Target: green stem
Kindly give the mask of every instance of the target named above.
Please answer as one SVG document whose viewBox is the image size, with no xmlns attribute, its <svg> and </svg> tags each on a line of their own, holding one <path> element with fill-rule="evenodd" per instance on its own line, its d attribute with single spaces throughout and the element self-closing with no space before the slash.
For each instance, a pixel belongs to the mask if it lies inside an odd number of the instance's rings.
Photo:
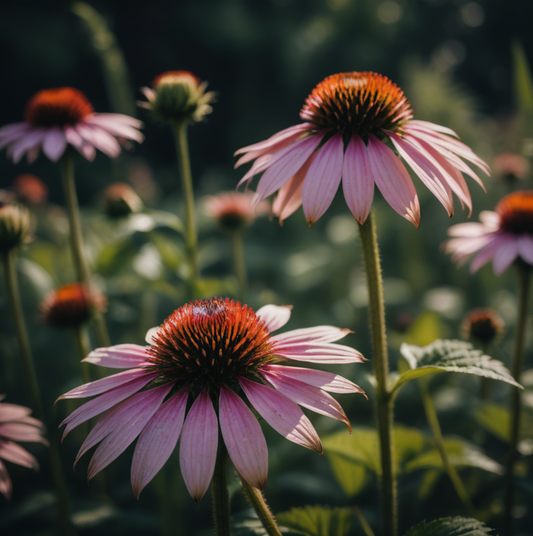
<svg viewBox="0 0 533 536">
<path fill-rule="evenodd" d="M 173 124 L 177 152 L 183 193 L 185 197 L 186 213 L 186 243 L 189 256 L 191 284 L 194 290 L 196 280 L 199 276 L 199 270 L 197 250 L 197 236 L 195 215 L 193 185 L 189 154 L 187 135 L 187 119 Z"/>
<path fill-rule="evenodd" d="M 368 521 L 361 510 L 358 506 L 354 506 L 354 511 L 360 523 L 364 533 L 367 536 L 375 536 L 373 531 Z"/>
<path fill-rule="evenodd" d="M 85 254 L 79 207 L 76 191 L 74 175 L 74 164 L 71 150 L 66 150 L 62 158 L 61 163 L 63 185 L 69 220 L 71 245 L 77 276 L 77 280 L 84 285 L 88 285 L 90 278 L 90 272 Z M 94 324 L 95 332 L 99 345 L 106 347 L 110 345 L 110 340 L 103 316 L 100 311 L 94 310 Z"/>
<path fill-rule="evenodd" d="M 85 358 L 91 352 L 91 348 L 90 341 L 86 327 L 83 325 L 77 326 L 73 330 L 76 343 L 81 360 Z M 87 383 L 91 382 L 90 372 L 87 363 L 80 363 L 81 369 L 83 382 Z"/>
<path fill-rule="evenodd" d="M 266 502 L 263 492 L 249 484 L 245 479 L 241 477 L 241 481 L 244 493 L 248 501 L 254 510 L 263 525 L 269 536 L 282 536 L 274 516 Z"/>
<path fill-rule="evenodd" d="M 211 485 L 212 505 L 216 536 L 231 536 L 230 517 L 230 505 L 227 481 L 227 461 L 228 455 L 224 442 L 219 432 L 219 439 L 217 457 L 215 469 Z"/>
<path fill-rule="evenodd" d="M 240 230 L 235 230 L 232 234 L 233 254 L 234 266 L 239 285 L 239 296 L 241 300 L 245 299 L 247 288 L 247 272 L 244 253 L 242 231 Z"/>
<path fill-rule="evenodd" d="M 376 382 L 376 404 L 382 473 L 381 478 L 381 494 L 384 529 L 385 536 L 397 536 L 397 500 L 396 481 L 394 471 L 394 452 L 392 431 L 393 415 L 393 401 L 388 390 L 388 378 L 389 370 L 387 344 L 385 326 L 385 316 L 382 278 L 374 215 L 370 214 L 364 224 L 359 224 L 360 234 L 369 295 L 369 314 Z"/>
<path fill-rule="evenodd" d="M 46 425 L 47 421 L 44 413 L 42 400 L 30 346 L 26 324 L 24 319 L 15 264 L 15 250 L 2 254 L 2 259 L 10 303 L 27 382 L 30 389 L 34 414 L 39 419 Z M 57 440 L 53 427 L 47 426 L 51 441 L 48 451 L 50 459 L 50 464 L 56 488 L 58 501 L 58 524 L 59 534 L 66 536 L 72 534 L 70 519 L 70 505 L 68 489 L 61 464 Z"/>
<path fill-rule="evenodd" d="M 517 448 L 519 439 L 521 404 L 521 390 L 515 387 L 512 387 L 511 399 L 510 403 L 511 425 L 510 451 L 508 457 L 506 467 L 506 472 L 508 481 L 506 490 L 504 516 L 504 523 L 505 533 L 512 534 L 512 512 L 514 501 L 514 468 L 517 458 Z M 518 316 L 517 320 L 515 348 L 512 365 L 512 376 L 520 384 L 522 374 L 528 300 L 528 296 L 530 288 L 530 276 L 531 266 L 520 261 L 517 265 L 519 283 L 518 295 L 519 297 Z"/>
<path fill-rule="evenodd" d="M 441 458 L 444 467 L 453 485 L 458 496 L 471 517 L 475 517 L 475 512 L 467 492 L 458 473 L 449 460 L 437 415 L 428 387 L 429 382 L 421 378 L 419 385 L 421 390 L 423 403 L 427 419 L 432 431 L 436 446 Z"/>
</svg>

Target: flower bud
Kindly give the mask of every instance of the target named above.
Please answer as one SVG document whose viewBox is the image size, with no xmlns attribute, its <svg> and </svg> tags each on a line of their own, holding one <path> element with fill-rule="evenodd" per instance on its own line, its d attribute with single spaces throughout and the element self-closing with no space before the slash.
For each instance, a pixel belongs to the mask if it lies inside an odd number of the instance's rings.
<svg viewBox="0 0 533 536">
<path fill-rule="evenodd" d="M 106 188 L 103 195 L 104 205 L 104 212 L 111 218 L 119 218 L 124 217 L 132 213 L 140 212 L 143 208 L 143 204 L 140 198 L 130 185 L 124 183 L 114 183 Z"/>
<path fill-rule="evenodd" d="M 23 243 L 28 241 L 30 237 L 31 223 L 29 211 L 25 207 L 15 204 L 0 203 L 0 253 L 6 253 L 14 248 L 20 247 Z"/>
<path fill-rule="evenodd" d="M 33 174 L 21 174 L 16 177 L 13 183 L 12 188 L 20 201 L 26 205 L 31 207 L 44 204 L 46 202 L 48 195 L 48 188 L 44 182 Z"/>
<path fill-rule="evenodd" d="M 461 332 L 463 339 L 475 341 L 483 345 L 491 344 L 497 340 L 503 333 L 505 324 L 502 318 L 494 309 L 488 308 L 477 308 L 468 312 L 465 316 L 461 324 Z"/>
<path fill-rule="evenodd" d="M 270 206 L 269 201 L 264 201 L 255 206 L 253 202 L 253 194 L 249 193 L 233 192 L 224 192 L 214 196 L 207 196 L 204 200 L 204 209 L 207 214 L 216 220 L 221 229 L 228 232 L 239 230 L 253 223 L 256 217 L 268 213 Z"/>
<path fill-rule="evenodd" d="M 212 112 L 210 103 L 214 101 L 215 96 L 213 92 L 205 92 L 208 82 L 202 82 L 195 76 L 187 71 L 168 71 L 156 77 L 153 82 L 153 89 L 146 87 L 140 89 L 149 101 L 138 101 L 139 106 L 150 109 L 156 119 L 164 121 L 180 121 L 187 120 L 200 121 L 208 114 Z"/>
</svg>

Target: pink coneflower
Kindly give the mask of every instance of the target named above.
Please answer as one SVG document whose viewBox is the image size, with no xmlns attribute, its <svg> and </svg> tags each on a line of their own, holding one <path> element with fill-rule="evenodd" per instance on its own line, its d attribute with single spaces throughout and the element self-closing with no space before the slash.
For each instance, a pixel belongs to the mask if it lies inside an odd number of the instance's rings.
<svg viewBox="0 0 533 536">
<path fill-rule="evenodd" d="M 9 500 L 12 490 L 12 483 L 6 468 L 2 460 L 6 461 L 37 470 L 39 467 L 38 463 L 34 456 L 18 445 L 14 441 L 40 442 L 48 446 L 48 443 L 42 435 L 45 429 L 42 422 L 30 416 L 32 410 L 18 405 L 1 402 L 5 397 L 5 395 L 0 395 L 0 491 Z"/>
<path fill-rule="evenodd" d="M 528 160 L 516 153 L 503 153 L 497 156 L 496 156 L 493 163 L 496 174 L 507 180 L 513 181 L 517 179 L 523 180 L 527 177 L 530 167 Z"/>
<path fill-rule="evenodd" d="M 96 148 L 113 158 L 119 155 L 121 148 L 117 138 L 121 141 L 128 140 L 142 141 L 144 137 L 138 130 L 143 124 L 138 120 L 122 114 L 105 114 L 95 113 L 91 104 L 82 92 L 69 86 L 39 91 L 28 102 L 25 109 L 25 121 L 0 128 L 0 149 L 6 147 L 8 156 L 17 164 L 26 153 L 29 163 L 35 161 L 41 148 L 47 157 L 55 163 L 64 153 L 68 144 L 73 145 L 87 160 L 94 160 Z"/>
<path fill-rule="evenodd" d="M 274 336 L 270 333 L 280 328 L 290 319 L 290 308 L 267 305 L 256 312 L 234 300 L 214 298 L 190 303 L 179 308 L 154 332 L 147 337 L 150 343 L 148 347 L 126 344 L 94 350 L 84 361 L 106 367 L 131 369 L 74 389 L 59 398 L 79 398 L 101 395 L 75 410 L 62 424 L 67 424 L 64 436 L 81 423 L 99 414 L 104 413 L 79 450 L 76 461 L 93 446 L 100 442 L 89 464 L 88 477 L 92 477 L 110 463 L 139 436 L 133 456 L 131 475 L 133 491 L 137 497 L 168 459 L 181 435 L 180 454 L 181 471 L 190 494 L 197 502 L 203 497 L 213 476 L 218 447 L 219 427 L 230 457 L 237 471 L 251 485 L 262 489 L 266 483 L 268 463 L 267 446 L 259 423 L 244 399 L 277 431 L 287 439 L 321 453 L 322 445 L 314 427 L 298 405 L 350 424 L 340 405 L 327 391 L 339 393 L 363 393 L 359 387 L 343 377 L 328 372 L 284 365 L 287 360 L 332 364 L 361 362 L 365 360 L 355 349 L 334 343 L 350 331 L 328 326 L 295 330 Z M 186 416 L 186 410 L 189 400 L 191 404 Z"/>
<path fill-rule="evenodd" d="M 501 275 L 519 256 L 525 263 L 533 265 L 533 191 L 529 190 L 515 192 L 504 197 L 497 205 L 495 211 L 482 211 L 479 217 L 482 223 L 466 223 L 453 226 L 448 230 L 448 234 L 453 237 L 445 243 L 445 251 L 452 254 L 452 260 L 462 264 L 475 253 L 477 254 L 470 266 L 471 273 L 475 271 L 492 259 L 494 274 Z"/>
<path fill-rule="evenodd" d="M 254 175 L 264 172 L 257 186 L 257 200 L 261 201 L 279 189 L 272 211 L 282 220 L 289 216 L 302 204 L 309 226 L 317 221 L 330 205 L 342 180 L 344 195 L 347 203 L 359 224 L 368 218 L 373 198 L 375 184 L 393 209 L 418 227 L 420 220 L 420 207 L 415 187 L 405 167 L 396 154 L 387 144 L 391 144 L 422 181 L 444 206 L 450 217 L 453 213 L 452 191 L 471 212 L 472 206 L 470 194 L 461 172 L 466 173 L 482 186 L 481 180 L 460 158 L 470 161 L 489 174 L 489 168 L 471 149 L 456 139 L 457 135 L 452 130 L 429 122 L 413 120 L 411 107 L 401 89 L 384 76 L 371 72 L 353 72 L 332 75 L 317 85 L 305 102 L 300 114 L 305 123 L 283 130 L 267 140 L 238 150 L 235 154 L 245 154 L 237 161 L 236 166 L 255 160 L 252 167 L 241 180 L 239 185 L 251 180 Z"/>
<path fill-rule="evenodd" d="M 217 222 L 222 229 L 231 231 L 245 227 L 252 224 L 257 217 L 268 213 L 270 206 L 268 201 L 264 201 L 255 206 L 253 193 L 231 192 L 223 192 L 214 196 L 206 196 L 203 201 L 205 211 L 208 215 L 217 220 Z"/>
</svg>

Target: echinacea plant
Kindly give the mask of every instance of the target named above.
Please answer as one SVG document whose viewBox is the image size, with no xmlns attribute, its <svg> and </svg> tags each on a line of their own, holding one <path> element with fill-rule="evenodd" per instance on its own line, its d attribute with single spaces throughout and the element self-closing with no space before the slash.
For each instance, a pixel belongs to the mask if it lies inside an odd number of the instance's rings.
<svg viewBox="0 0 533 536">
<path fill-rule="evenodd" d="M 350 331 L 329 326 L 300 329 L 272 335 L 290 319 L 290 308 L 267 305 L 255 312 L 247 306 L 228 299 L 215 298 L 192 302 L 179 308 L 159 327 L 147 333 L 148 347 L 126 344 L 94 350 L 83 360 L 100 366 L 128 370 L 71 390 L 59 399 L 96 397 L 73 412 L 61 423 L 66 425 L 64 436 L 77 426 L 96 416 L 102 415 L 80 449 L 76 461 L 92 447 L 99 443 L 89 465 L 88 475 L 90 479 L 115 459 L 138 437 L 133 455 L 131 479 L 136 498 L 163 466 L 175 448 L 180 437 L 180 460 L 181 472 L 190 495 L 198 502 L 204 496 L 212 480 L 225 482 L 225 456 L 226 449 L 241 479 L 246 493 L 261 519 L 267 524 L 276 525 L 271 514 L 265 507 L 261 492 L 266 483 L 268 468 L 268 450 L 261 428 L 249 405 L 271 426 L 288 440 L 320 453 L 322 446 L 318 434 L 299 406 L 350 424 L 341 406 L 329 393 L 363 393 L 362 389 L 346 378 L 329 372 L 285 365 L 287 361 L 306 362 L 322 364 L 359 363 L 365 360 L 356 349 L 334 343 Z M 224 504 L 218 484 L 212 488 L 216 524 L 229 527 L 229 504 Z"/>
</svg>

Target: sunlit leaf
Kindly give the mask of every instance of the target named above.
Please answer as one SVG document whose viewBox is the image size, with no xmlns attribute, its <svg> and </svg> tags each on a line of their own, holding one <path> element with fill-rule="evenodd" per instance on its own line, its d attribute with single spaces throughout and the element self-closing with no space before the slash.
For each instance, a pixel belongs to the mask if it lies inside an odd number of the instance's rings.
<svg viewBox="0 0 533 536">
<path fill-rule="evenodd" d="M 137 249 L 131 240 L 127 239 L 106 244 L 102 249 L 98 257 L 95 271 L 105 276 L 109 276 L 114 275 L 123 270 L 130 268 L 131 264 L 137 253 Z"/>
<path fill-rule="evenodd" d="M 295 533 L 307 536 L 347 536 L 352 526 L 353 515 L 351 510 L 347 508 L 332 508 L 317 506 L 307 506 L 304 508 L 294 508 L 287 512 L 277 514 L 276 517 L 280 526 L 286 527 Z"/>
<path fill-rule="evenodd" d="M 39 298 L 41 298 L 47 293 L 55 287 L 54 281 L 48 272 L 40 265 L 28 259 L 20 258 L 18 264 L 18 268 L 23 276 L 26 278 L 23 283 L 29 282 L 32 287 Z"/>
<path fill-rule="evenodd" d="M 404 341 L 406 344 L 424 346 L 443 336 L 443 328 L 441 318 L 434 312 L 428 311 L 423 313 L 415 319 L 404 336 Z"/>
<path fill-rule="evenodd" d="M 177 241 L 157 232 L 150 232 L 150 239 L 158 250 L 161 256 L 161 258 L 166 268 L 173 271 L 184 261 L 184 253 Z"/>
<path fill-rule="evenodd" d="M 515 42 L 512 47 L 513 67 L 513 78 L 515 95 L 517 107 L 521 112 L 532 113 L 533 111 L 533 81 L 528 61 L 522 46 L 517 42 Z"/>
<path fill-rule="evenodd" d="M 486 403 L 475 411 L 474 416 L 476 420 L 481 426 L 494 435 L 504 441 L 510 442 L 511 430 L 511 420 L 508 408 L 491 403 Z M 522 412 L 521 425 L 519 439 L 524 439 L 533 437 L 533 419 L 530 413 Z"/>
<path fill-rule="evenodd" d="M 456 517 L 448 517 L 435 520 L 429 523 L 424 522 L 411 528 L 404 536 L 484 536 L 488 534 L 493 530 L 478 520 L 470 518 Z"/>
<path fill-rule="evenodd" d="M 167 227 L 183 234 L 184 227 L 180 219 L 175 215 L 171 213 L 163 211 L 151 211 L 148 213 L 142 213 L 132 214 L 122 221 L 117 234 L 122 237 L 128 236 L 136 232 L 149 232 L 158 227 Z"/>
<path fill-rule="evenodd" d="M 512 377 L 502 362 L 485 355 L 479 350 L 475 349 L 471 343 L 457 340 L 437 340 L 425 347 L 403 344 L 400 351 L 410 367 L 408 371 L 402 373 L 391 389 L 391 393 L 395 392 L 407 382 L 426 375 L 443 372 L 457 372 L 485 377 L 506 382 L 517 387 L 521 387 Z"/>
</svg>

